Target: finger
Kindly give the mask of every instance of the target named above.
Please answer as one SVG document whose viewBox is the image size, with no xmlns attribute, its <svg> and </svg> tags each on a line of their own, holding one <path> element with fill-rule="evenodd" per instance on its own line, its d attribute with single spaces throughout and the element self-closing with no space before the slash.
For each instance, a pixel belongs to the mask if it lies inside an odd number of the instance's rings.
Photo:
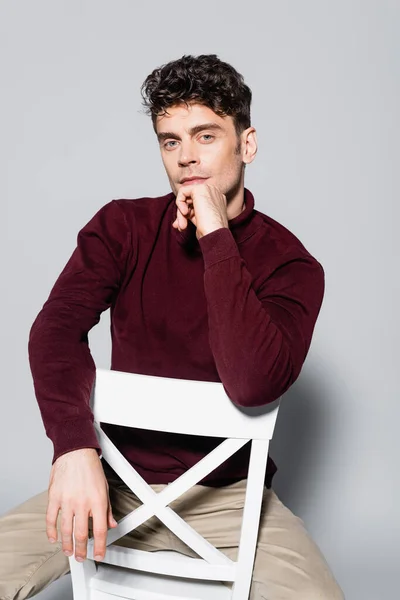
<svg viewBox="0 0 400 600">
<path fill-rule="evenodd" d="M 113 515 L 112 510 L 111 504 L 109 502 L 108 511 L 108 527 L 115 528 L 118 524 Z"/>
<path fill-rule="evenodd" d="M 68 556 L 72 556 L 73 552 L 72 531 L 73 533 L 73 514 L 72 510 L 68 507 L 61 507 L 61 539 L 63 552 Z"/>
<path fill-rule="evenodd" d="M 189 211 L 188 206 L 184 203 L 177 203 L 177 214 L 178 224 L 180 229 L 184 229 L 186 227 L 187 223 L 187 216 Z"/>
<path fill-rule="evenodd" d="M 52 543 L 56 542 L 58 537 L 57 530 L 57 520 L 60 506 L 58 502 L 49 500 L 46 513 L 46 533 L 49 540 Z"/>
<path fill-rule="evenodd" d="M 176 202 L 177 206 L 181 209 L 184 214 L 194 207 L 194 203 L 193 198 L 192 196 L 183 198 L 183 197 L 178 196 L 176 200 Z"/>
<path fill-rule="evenodd" d="M 184 215 L 186 215 L 189 211 L 189 207 L 186 201 L 182 200 L 177 200 L 176 203 L 178 210 Z"/>
<path fill-rule="evenodd" d="M 195 191 L 198 187 L 202 187 L 197 184 L 191 184 L 193 185 L 189 185 L 181 186 L 176 197 L 178 201 L 184 201 L 188 199 L 193 197 L 194 189 Z"/>
<path fill-rule="evenodd" d="M 193 197 L 194 191 L 195 186 L 190 186 L 190 189 L 185 189 L 181 188 L 178 192 L 175 201 L 177 206 L 181 211 L 184 215 L 188 212 L 189 208 L 194 206 L 194 201 Z"/>
<path fill-rule="evenodd" d="M 187 212 L 186 218 L 189 220 L 193 220 L 195 216 L 195 212 L 193 208 L 190 208 L 188 214 Z"/>
<path fill-rule="evenodd" d="M 187 220 L 186 218 L 181 212 L 178 207 L 177 214 L 178 228 L 180 231 L 185 229 L 187 225 Z"/>
<path fill-rule="evenodd" d="M 195 220 L 195 212 L 193 208 L 189 208 L 189 211 L 186 213 L 185 218 L 186 224 L 187 226 L 187 222 L 190 221 L 193 223 Z"/>
<path fill-rule="evenodd" d="M 94 547 L 94 558 L 98 561 L 103 559 L 105 555 L 106 547 L 106 541 L 108 528 L 107 527 L 107 509 L 104 509 L 101 505 L 97 507 L 92 509 L 93 513 L 93 525 Z"/>
<path fill-rule="evenodd" d="M 81 509 L 75 513 L 74 524 L 75 557 L 78 561 L 82 562 L 86 558 L 87 554 L 88 528 L 88 510 Z"/>
</svg>

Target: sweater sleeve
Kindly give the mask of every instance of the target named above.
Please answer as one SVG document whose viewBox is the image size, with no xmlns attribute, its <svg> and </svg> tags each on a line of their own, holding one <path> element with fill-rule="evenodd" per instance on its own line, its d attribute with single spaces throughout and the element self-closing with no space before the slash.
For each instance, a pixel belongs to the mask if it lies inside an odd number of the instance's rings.
<svg viewBox="0 0 400 600">
<path fill-rule="evenodd" d="M 94 447 L 100 454 L 100 448 L 93 425 L 93 417 L 89 403 L 95 376 L 95 366 L 88 344 L 88 332 L 99 322 L 101 313 L 110 307 L 118 292 L 131 242 L 131 235 L 123 212 L 117 201 L 112 201 L 101 208 L 94 216 L 78 233 L 77 246 L 55 283 L 47 300 L 33 323 L 29 333 L 28 352 L 35 392 L 47 435 L 54 444 L 53 463 L 61 454 L 81 448 Z"/>
<path fill-rule="evenodd" d="M 272 402 L 285 393 L 298 377 L 310 346 L 312 335 L 324 296 L 325 278 L 321 264 L 305 252 L 297 249 L 282 256 L 275 268 L 269 272 L 255 290 L 253 281 L 230 230 L 226 228 L 221 228 L 199 239 L 205 266 L 204 281 L 209 323 L 209 339 L 218 372 L 227 394 L 234 403 L 240 406 L 260 406 Z"/>
</svg>

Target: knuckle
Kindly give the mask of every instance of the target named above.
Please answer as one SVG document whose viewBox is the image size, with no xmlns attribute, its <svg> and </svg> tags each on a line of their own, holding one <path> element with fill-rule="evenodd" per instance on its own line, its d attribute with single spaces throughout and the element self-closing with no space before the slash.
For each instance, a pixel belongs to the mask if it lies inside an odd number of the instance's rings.
<svg viewBox="0 0 400 600">
<path fill-rule="evenodd" d="M 102 541 L 98 539 L 95 539 L 94 548 L 94 553 L 96 554 L 105 552 L 106 548 L 105 540 Z"/>
<path fill-rule="evenodd" d="M 110 503 L 109 496 L 109 494 L 104 494 L 104 496 L 103 496 L 97 500 L 97 502 L 94 506 L 94 507 L 97 511 L 98 516 L 100 516 L 105 512 L 107 508 Z"/>
<path fill-rule="evenodd" d="M 68 504 L 71 500 L 72 497 L 71 496 L 69 492 L 65 491 L 61 494 L 60 495 L 60 505 L 64 505 Z M 54 501 L 54 498 L 53 499 Z"/>
<path fill-rule="evenodd" d="M 52 482 L 49 484 L 48 491 L 48 498 L 49 502 L 54 501 L 56 501 L 55 500 L 57 496 L 57 490 L 55 489 L 54 482 Z"/>
<path fill-rule="evenodd" d="M 105 489 L 94 497 L 92 501 L 92 504 L 102 504 L 105 502 L 107 502 L 108 496 L 106 489 Z"/>
<path fill-rule="evenodd" d="M 56 520 L 59 513 L 59 506 L 53 505 L 48 505 L 47 509 L 45 514 L 46 522 L 53 522 Z"/>
<path fill-rule="evenodd" d="M 72 531 L 72 526 L 71 522 L 66 521 L 62 521 L 61 524 L 61 530 L 64 535 L 71 535 Z"/>
<path fill-rule="evenodd" d="M 105 541 L 101 541 L 97 539 L 94 544 L 94 552 L 96 555 L 100 553 L 105 553 L 106 547 Z"/>
</svg>

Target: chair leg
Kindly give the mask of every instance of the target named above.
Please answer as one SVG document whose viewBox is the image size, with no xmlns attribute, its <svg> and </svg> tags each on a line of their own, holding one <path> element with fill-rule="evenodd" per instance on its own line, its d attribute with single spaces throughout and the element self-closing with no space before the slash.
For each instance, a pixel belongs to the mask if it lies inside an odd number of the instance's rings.
<svg viewBox="0 0 400 600">
<path fill-rule="evenodd" d="M 96 574 L 96 567 L 94 561 L 87 559 L 83 562 L 78 562 L 73 555 L 69 559 L 74 600 L 89 600 L 89 584 L 90 578 Z"/>
</svg>

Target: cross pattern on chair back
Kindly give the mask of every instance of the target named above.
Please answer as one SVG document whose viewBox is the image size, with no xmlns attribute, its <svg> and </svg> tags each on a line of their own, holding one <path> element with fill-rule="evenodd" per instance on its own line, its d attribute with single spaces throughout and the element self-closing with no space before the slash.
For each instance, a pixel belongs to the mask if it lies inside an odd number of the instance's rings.
<svg viewBox="0 0 400 600">
<path fill-rule="evenodd" d="M 95 425 L 104 458 L 143 504 L 120 520 L 117 527 L 108 531 L 106 556 L 102 562 L 147 572 L 195 579 L 233 582 L 232 590 L 228 590 L 230 600 L 243 600 L 248 598 L 254 561 L 269 444 L 272 437 L 279 407 L 279 399 L 267 406 L 248 409 L 237 408 L 227 396 L 222 384 L 142 375 L 109 370 L 97 369 L 92 395 L 92 406 Z M 249 441 L 251 449 L 237 562 L 233 561 L 207 541 L 168 506 L 173 501 L 202 479 Z M 157 494 L 127 461 L 100 427 L 100 422 L 151 430 L 226 438 L 218 446 L 191 468 Z M 197 559 L 189 558 L 184 563 L 166 558 L 157 554 L 111 545 L 154 515 L 201 558 Z M 88 543 L 88 560 L 80 564 L 71 556 L 70 561 L 75 600 L 89 600 L 88 581 L 96 576 L 96 568 L 93 562 L 93 538 Z M 140 598 L 171 598 L 167 594 L 151 595 L 144 594 L 125 597 Z M 108 597 L 100 592 L 99 598 Z"/>
</svg>

